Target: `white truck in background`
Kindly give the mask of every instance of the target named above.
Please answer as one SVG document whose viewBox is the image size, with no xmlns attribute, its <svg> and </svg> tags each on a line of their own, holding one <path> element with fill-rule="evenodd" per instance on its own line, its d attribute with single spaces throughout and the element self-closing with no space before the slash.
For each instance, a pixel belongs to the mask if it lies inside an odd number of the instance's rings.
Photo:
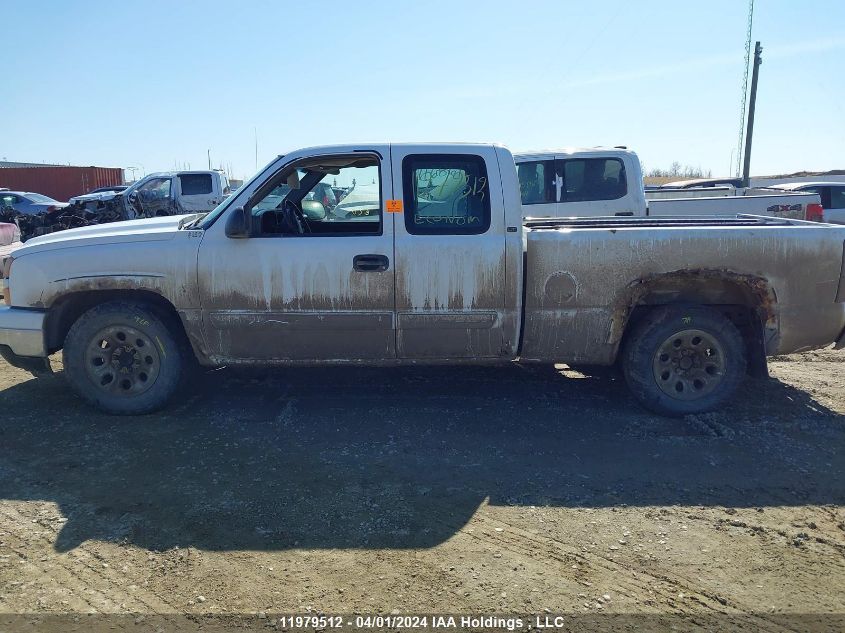
<svg viewBox="0 0 845 633">
<path fill-rule="evenodd" d="M 102 215 L 106 221 L 175 215 L 210 211 L 223 201 L 230 193 L 230 187 L 226 175 L 222 172 L 211 170 L 157 172 L 149 174 L 122 191 L 104 192 L 75 197 L 69 201 L 71 205 Z"/>
<path fill-rule="evenodd" d="M 796 193 L 814 193 L 820 196 L 823 209 L 823 221 L 828 223 L 845 224 L 845 182 L 826 180 L 818 180 L 820 181 L 791 182 L 769 185 L 768 189 Z"/>
<path fill-rule="evenodd" d="M 514 156 L 518 171 L 524 216 L 534 218 L 624 216 L 640 217 L 735 216 L 739 213 L 794 219 L 822 221 L 823 215 L 820 195 L 812 192 L 799 193 L 760 188 L 711 187 L 688 189 L 644 189 L 640 162 L 635 152 L 622 148 L 591 148 L 522 153 Z"/>
</svg>

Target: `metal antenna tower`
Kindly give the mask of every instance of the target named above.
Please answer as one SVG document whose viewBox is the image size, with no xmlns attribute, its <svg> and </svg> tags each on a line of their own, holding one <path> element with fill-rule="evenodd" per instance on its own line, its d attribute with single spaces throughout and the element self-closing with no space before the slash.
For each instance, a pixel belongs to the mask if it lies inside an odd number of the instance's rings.
<svg viewBox="0 0 845 633">
<path fill-rule="evenodd" d="M 754 0 L 749 0 L 747 34 L 745 48 L 745 60 L 742 89 L 741 104 L 741 109 L 737 150 L 736 154 L 738 158 L 736 168 L 735 176 L 740 176 L 742 168 L 741 157 L 743 153 L 743 146 L 748 86 L 748 72 L 751 53 L 751 44 Z"/>
</svg>

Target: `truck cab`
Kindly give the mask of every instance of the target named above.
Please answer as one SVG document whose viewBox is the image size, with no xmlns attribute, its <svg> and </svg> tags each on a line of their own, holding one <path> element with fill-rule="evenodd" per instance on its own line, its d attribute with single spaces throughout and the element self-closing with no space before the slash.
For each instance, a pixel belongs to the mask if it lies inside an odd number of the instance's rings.
<svg viewBox="0 0 845 633">
<path fill-rule="evenodd" d="M 201 317 L 213 362 L 264 362 L 276 359 L 317 362 L 343 358 L 344 362 L 508 357 L 516 352 L 518 315 L 515 290 L 521 265 L 520 210 L 512 159 L 506 149 L 494 146 L 438 145 L 435 154 L 429 145 L 311 147 L 290 154 L 199 225 L 205 231 L 198 255 L 198 295 L 203 297 Z M 328 209 L 318 189 L 326 184 L 344 192 Z M 505 187 L 499 180 L 500 153 L 504 165 Z M 217 219 L 229 209 L 229 223 Z"/>
<path fill-rule="evenodd" d="M 521 198 L 526 218 L 631 216 L 638 217 L 681 217 L 734 216 L 738 213 L 772 216 L 787 219 L 823 221 L 820 194 L 810 189 L 803 192 L 756 188 L 736 188 L 732 179 L 712 179 L 677 183 L 680 187 L 644 189 L 641 165 L 636 153 L 621 147 L 607 148 L 598 147 L 585 149 L 571 149 L 523 153 L 514 156 L 519 176 Z"/>
<path fill-rule="evenodd" d="M 545 218 L 552 217 L 612 216 L 641 216 L 646 214 L 646 202 L 642 184 L 642 174 L 639 160 L 633 151 L 619 148 L 596 148 L 592 149 L 573 149 L 520 154 L 515 156 L 525 216 Z"/>
<path fill-rule="evenodd" d="M 127 211 L 127 217 L 153 217 L 210 211 L 226 198 L 230 192 L 227 177 L 220 171 L 193 171 L 161 172 L 149 174 L 122 193 Z"/>
</svg>

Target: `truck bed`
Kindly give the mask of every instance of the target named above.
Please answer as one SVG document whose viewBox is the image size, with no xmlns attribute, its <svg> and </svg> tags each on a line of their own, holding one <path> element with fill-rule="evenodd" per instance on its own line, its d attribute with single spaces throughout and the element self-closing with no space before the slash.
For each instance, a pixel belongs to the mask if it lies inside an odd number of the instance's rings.
<svg viewBox="0 0 845 633">
<path fill-rule="evenodd" d="M 584 363 L 607 364 L 615 358 L 631 308 L 640 304 L 690 301 L 715 305 L 758 305 L 768 354 L 788 353 L 821 347 L 836 339 L 845 327 L 845 305 L 836 301 L 843 258 L 844 228 L 819 223 L 754 216 L 729 217 L 641 218 L 632 217 L 558 218 L 526 221 L 525 316 L 522 357 L 532 360 L 565 358 Z"/>
</svg>

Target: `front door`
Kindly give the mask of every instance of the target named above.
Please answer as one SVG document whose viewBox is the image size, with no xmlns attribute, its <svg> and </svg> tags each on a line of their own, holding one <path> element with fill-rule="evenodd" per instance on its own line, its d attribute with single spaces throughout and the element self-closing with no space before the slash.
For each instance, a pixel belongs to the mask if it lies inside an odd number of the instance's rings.
<svg viewBox="0 0 845 633">
<path fill-rule="evenodd" d="M 247 209 L 253 217 L 254 236 L 247 239 L 226 238 L 224 226 L 226 214 L 206 231 L 199 253 L 198 270 L 206 340 L 217 362 L 290 360 L 317 361 L 395 359 L 393 229 L 392 217 L 384 214 L 384 203 L 392 194 L 390 163 L 381 161 L 390 149 L 386 146 L 374 146 L 353 154 L 311 156 L 292 162 L 257 191 Z"/>
<path fill-rule="evenodd" d="M 498 164 L 494 147 L 473 148 L 473 154 L 458 146 L 451 151 L 433 155 L 425 146 L 403 146 L 392 146 L 393 184 L 394 196 L 401 199 L 394 202 L 395 217 L 397 356 L 402 359 L 444 360 L 466 358 L 495 358 L 505 355 L 503 319 L 505 292 L 505 228 L 504 201 L 498 175 Z"/>
</svg>

